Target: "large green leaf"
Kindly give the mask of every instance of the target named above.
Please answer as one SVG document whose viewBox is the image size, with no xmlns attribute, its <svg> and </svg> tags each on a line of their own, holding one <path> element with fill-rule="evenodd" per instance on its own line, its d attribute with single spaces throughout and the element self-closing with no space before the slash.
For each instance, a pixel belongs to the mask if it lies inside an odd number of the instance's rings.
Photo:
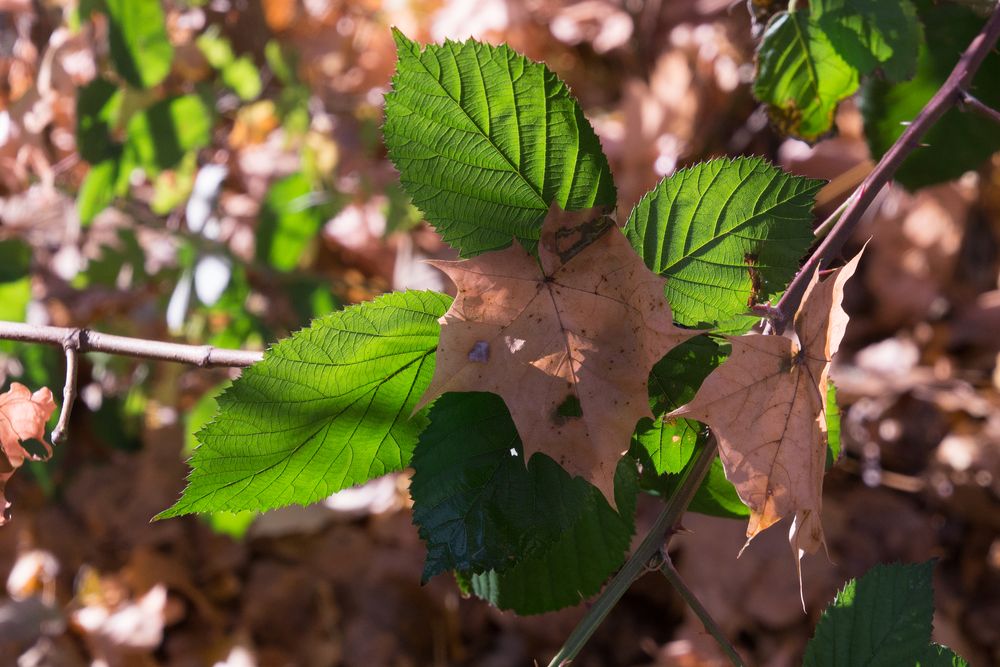
<svg viewBox="0 0 1000 667">
<path fill-rule="evenodd" d="M 161 82 L 170 71 L 173 57 L 173 48 L 167 35 L 161 0 L 103 0 L 108 19 L 111 60 L 118 73 L 131 85 L 140 88 L 149 88 Z"/>
<path fill-rule="evenodd" d="M 838 102 L 854 93 L 859 84 L 858 72 L 839 55 L 830 38 L 806 9 L 777 14 L 769 23 L 757 53 L 757 74 L 752 90 L 759 100 L 768 104 L 772 121 L 785 133 L 810 141 L 815 141 L 831 130 Z"/>
<path fill-rule="evenodd" d="M 743 333 L 758 320 L 749 313 L 749 301 L 764 302 L 779 295 L 798 268 L 800 259 L 813 240 L 811 208 L 822 181 L 789 175 L 760 158 L 715 159 L 680 171 L 662 181 L 641 199 L 630 215 L 624 232 L 650 269 L 668 278 L 666 292 L 675 320 L 682 325 L 714 328 L 727 333 Z"/>
<path fill-rule="evenodd" d="M 922 28 L 911 0 L 813 0 L 809 4 L 811 13 L 841 57 L 862 74 L 867 74 L 879 68 L 889 81 L 899 81 L 912 77 L 915 72 L 918 52 L 922 34 Z"/>
<path fill-rule="evenodd" d="M 174 167 L 180 162 L 187 152 L 207 145 L 210 141 L 213 121 L 213 111 L 196 95 L 191 94 L 165 99 L 132 116 L 127 128 L 126 154 L 147 172 L 154 173 Z"/>
<path fill-rule="evenodd" d="M 429 414 L 430 426 L 422 433 L 411 464 L 414 470 L 410 491 L 414 502 L 413 518 L 428 549 L 424 580 L 448 569 L 477 574 L 491 569 L 502 570 L 552 542 L 579 517 L 580 511 L 590 502 L 592 486 L 580 478 L 572 478 L 551 458 L 537 453 L 525 466 L 521 441 L 502 397 L 486 393 L 448 393 L 438 399 Z"/>
<path fill-rule="evenodd" d="M 920 564 L 877 565 L 859 579 L 848 581 L 824 613 L 806 650 L 803 667 L 854 667 L 861 664 L 870 667 L 897 667 L 916 664 L 927 648 L 931 637 L 933 609 L 932 572 L 933 560 Z"/>
<path fill-rule="evenodd" d="M 983 20 L 970 10 L 955 4 L 920 1 L 918 7 L 925 26 L 926 41 L 921 47 L 916 76 L 910 81 L 892 87 L 881 81 L 868 81 L 862 90 L 861 107 L 865 121 L 865 133 L 874 158 L 881 158 L 945 81 L 965 49 L 981 28 Z M 924 145 L 911 152 L 896 173 L 895 178 L 911 190 L 956 178 L 976 168 L 1000 148 L 1000 125 L 974 114 L 952 109 L 936 122 L 923 137 Z M 995 49 L 987 56 L 970 89 L 981 101 L 995 108 L 1000 107 L 1000 54 Z"/>
<path fill-rule="evenodd" d="M 340 490 L 405 467 L 427 418 L 409 415 L 430 379 L 439 335 L 439 319 L 451 303 L 447 296 L 430 292 L 389 293 L 371 302 L 328 315 L 272 347 L 261 362 L 247 369 L 219 399 L 220 414 L 196 435 L 201 444 L 194 453 L 189 483 L 180 500 L 159 517 L 211 511 L 263 510 L 293 503 L 307 504 Z"/>
<path fill-rule="evenodd" d="M 613 207 L 617 198 L 609 168 L 597 137 L 563 82 L 543 65 L 529 61 L 506 46 L 495 47 L 471 41 L 428 46 L 423 50 L 397 30 L 394 34 L 398 51 L 398 62 L 392 90 L 386 97 L 385 141 L 390 157 L 399 170 L 403 187 L 444 239 L 466 256 L 507 247 L 514 237 L 529 249 L 537 242 L 542 221 L 553 200 L 565 209 L 583 209 L 598 205 Z"/>
<path fill-rule="evenodd" d="M 301 172 L 282 178 L 271 185 L 261 208 L 261 219 L 257 236 L 256 253 L 258 261 L 265 262 L 282 271 L 291 271 L 299 264 L 308 245 L 312 242 L 330 212 L 330 207 L 325 203 L 326 193 L 314 192 L 313 183 Z"/>
<path fill-rule="evenodd" d="M 576 604 L 599 591 L 605 580 L 624 562 L 634 529 L 637 486 L 635 464 L 631 457 L 623 457 L 617 467 L 615 481 L 615 498 L 620 514 L 612 509 L 603 496 L 595 487 L 588 487 L 588 497 L 580 509 L 577 519 L 548 547 L 540 549 L 501 572 L 493 571 L 471 576 L 471 589 L 475 594 L 502 609 L 510 609 L 521 615 L 541 613 Z M 552 511 L 546 507 L 537 511 Z"/>
<path fill-rule="evenodd" d="M 685 404 L 693 398 L 698 388 L 708 375 L 725 357 L 716 342 L 706 336 L 700 336 L 689 340 L 674 349 L 653 367 L 649 379 L 650 403 L 655 419 L 644 418 L 639 422 L 634 438 L 646 451 L 657 474 L 680 472 L 687 465 L 698 441 L 702 439 L 705 429 L 699 422 L 680 418 L 664 420 L 663 415 Z"/>
</svg>

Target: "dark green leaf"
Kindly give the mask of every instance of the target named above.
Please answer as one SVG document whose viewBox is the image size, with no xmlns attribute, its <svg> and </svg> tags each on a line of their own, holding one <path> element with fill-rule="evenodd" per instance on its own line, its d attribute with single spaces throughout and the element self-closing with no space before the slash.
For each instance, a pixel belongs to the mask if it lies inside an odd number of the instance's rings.
<svg viewBox="0 0 1000 667">
<path fill-rule="evenodd" d="M 521 442 L 503 398 L 489 393 L 448 393 L 437 400 L 429 413 L 430 425 L 421 435 L 412 460 L 414 472 L 410 489 L 414 504 L 412 517 L 428 547 L 423 580 L 453 568 L 466 573 L 480 573 L 492 569 L 501 571 L 552 543 L 578 519 L 580 511 L 591 502 L 591 486 L 582 479 L 571 477 L 549 457 L 537 453 L 525 467 Z"/>
<path fill-rule="evenodd" d="M 720 457 L 716 456 L 705 479 L 700 486 L 688 507 L 689 511 L 726 518 L 746 518 L 749 514 L 749 510 L 741 501 L 734 487 L 726 478 Z M 634 448 L 630 451 L 643 465 L 640 481 L 642 489 L 655 495 L 668 498 L 675 492 L 683 478 L 683 473 L 657 475 L 645 452 Z M 703 430 L 699 439 L 708 437 Z"/>
<path fill-rule="evenodd" d="M 870 667 L 896 667 L 915 664 L 925 652 L 931 637 L 933 609 L 932 573 L 933 560 L 920 564 L 877 565 L 859 579 L 848 581 L 824 613 L 806 650 L 803 667 L 854 667 L 861 664 Z"/>
<path fill-rule="evenodd" d="M 174 167 L 180 162 L 187 152 L 207 145 L 210 141 L 213 121 L 213 111 L 196 95 L 184 95 L 163 100 L 136 114 L 129 120 L 126 153 L 148 172 L 153 173 Z"/>
<path fill-rule="evenodd" d="M 831 130 L 837 102 L 852 95 L 858 87 L 858 71 L 840 57 L 826 33 L 809 14 L 808 9 L 779 13 L 769 23 L 757 53 L 757 74 L 753 88 L 754 95 L 768 106 L 772 120 L 782 132 L 810 141 L 815 141 Z"/>
<path fill-rule="evenodd" d="M 104 9 L 108 17 L 111 60 L 118 73 L 131 85 L 140 88 L 149 88 L 161 82 L 170 71 L 173 54 L 173 48 L 167 35 L 161 0 L 104 0 Z"/>
<path fill-rule="evenodd" d="M 966 8 L 950 3 L 936 4 L 921 0 L 917 5 L 925 26 L 926 40 L 920 51 L 916 76 L 910 81 L 892 86 L 880 81 L 868 81 L 862 90 L 861 107 L 865 121 L 865 133 L 874 158 L 881 158 L 945 81 L 965 49 L 981 28 L 983 20 Z M 911 190 L 960 177 L 966 171 L 975 169 L 1000 148 L 1000 125 L 974 114 L 952 109 L 933 125 L 922 140 L 925 145 L 911 152 L 894 177 Z M 995 49 L 988 54 L 971 87 L 971 91 L 984 103 L 994 108 L 1000 108 L 1000 55 Z"/>
<path fill-rule="evenodd" d="M 510 609 L 521 615 L 542 613 L 573 605 L 598 592 L 606 579 L 624 562 L 634 529 L 634 518 L 637 489 L 635 462 L 629 457 L 623 457 L 617 468 L 615 482 L 615 500 L 621 514 L 612 509 L 603 496 L 595 487 L 588 487 L 589 497 L 581 509 L 577 520 L 549 547 L 541 549 L 501 572 L 493 571 L 472 576 L 472 588 L 476 595 L 503 609 Z"/>
<path fill-rule="evenodd" d="M 964 659 L 948 647 L 937 644 L 931 644 L 924 652 L 917 663 L 915 667 L 969 667 L 969 663 Z"/>
<path fill-rule="evenodd" d="M 122 99 L 122 91 L 114 84 L 104 79 L 99 78 L 77 90 L 76 109 L 77 124 L 76 131 L 77 150 L 82 158 L 92 164 L 100 163 L 119 154 L 122 148 L 112 140 L 111 134 L 117 121 Z"/>
<path fill-rule="evenodd" d="M 616 196 L 611 174 L 597 137 L 563 82 L 543 65 L 529 61 L 506 46 L 495 47 L 471 41 L 428 46 L 424 50 L 395 30 L 399 59 L 391 93 L 386 96 L 385 142 L 406 191 L 441 235 L 465 257 L 509 246 L 513 237 L 531 250 L 538 240 L 541 223 L 553 200 L 565 209 L 583 209 L 598 205 L 614 207 Z"/>
<path fill-rule="evenodd" d="M 808 4 L 812 15 L 839 54 L 848 64 L 865 75 L 879 68 L 889 81 L 900 81 L 912 77 L 916 69 L 917 56 L 922 36 L 922 28 L 915 8 L 910 0 L 813 0 Z"/>
<path fill-rule="evenodd" d="M 14 238 L 4 240 L 0 240 L 0 283 L 16 281 L 29 276 L 32 256 L 32 251 L 30 246 L 22 240 Z"/>
<path fill-rule="evenodd" d="M 195 512 L 257 510 L 314 502 L 340 490 L 405 467 L 427 418 L 409 415 L 430 379 L 440 328 L 438 321 L 451 303 L 447 296 L 430 292 L 390 293 L 370 302 L 328 315 L 267 350 L 264 360 L 247 369 L 219 399 L 220 414 L 197 434 L 200 445 L 194 453 L 189 483 L 180 500 L 159 518 Z"/>
<path fill-rule="evenodd" d="M 262 206 L 260 225 L 257 236 L 257 260 L 269 264 L 280 271 L 290 271 L 298 265 L 307 246 L 315 237 L 330 212 L 330 207 L 325 205 L 326 193 L 314 191 L 312 183 L 303 173 L 296 173 L 280 179 L 271 185 Z"/>
<path fill-rule="evenodd" d="M 811 208 L 822 181 L 789 175 L 761 158 L 716 159 L 679 171 L 661 182 L 641 199 L 630 215 L 624 232 L 650 269 L 668 278 L 666 293 L 675 320 L 684 326 L 716 328 L 725 333 L 745 333 L 759 318 L 748 315 L 750 302 L 765 302 L 778 296 L 798 269 L 800 259 L 814 239 L 811 228 Z"/>
</svg>

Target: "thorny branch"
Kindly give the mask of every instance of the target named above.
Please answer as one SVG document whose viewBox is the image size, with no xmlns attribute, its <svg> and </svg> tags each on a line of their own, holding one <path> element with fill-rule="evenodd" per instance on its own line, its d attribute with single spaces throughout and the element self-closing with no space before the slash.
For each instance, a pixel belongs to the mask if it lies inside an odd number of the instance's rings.
<svg viewBox="0 0 1000 667">
<path fill-rule="evenodd" d="M 961 90 L 958 106 L 961 111 L 971 111 L 1000 125 L 1000 111 L 992 108 L 981 101 L 966 90 Z"/>
</svg>

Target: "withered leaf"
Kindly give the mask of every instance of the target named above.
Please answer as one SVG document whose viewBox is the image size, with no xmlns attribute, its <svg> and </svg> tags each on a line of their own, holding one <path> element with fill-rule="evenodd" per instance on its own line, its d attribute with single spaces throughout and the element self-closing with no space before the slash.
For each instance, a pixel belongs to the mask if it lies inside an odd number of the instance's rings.
<svg viewBox="0 0 1000 667">
<path fill-rule="evenodd" d="M 701 332 L 675 328 L 664 292 L 664 279 L 650 272 L 619 231 L 595 209 L 566 213 L 553 204 L 542 227 L 537 261 L 519 244 L 460 262 L 432 262 L 455 282 L 460 293 L 442 320 L 442 334 L 433 378 L 419 405 L 423 405 L 446 391 L 487 391 L 503 396 L 523 442 L 525 459 L 541 451 L 570 471 L 595 485 L 614 507 L 614 476 L 617 462 L 627 450 L 638 419 L 651 416 L 647 391 L 648 376 L 652 366 L 676 345 Z"/>
<path fill-rule="evenodd" d="M 0 527 L 7 522 L 7 510 L 10 506 L 4 495 L 5 485 L 17 469 L 23 465 L 25 459 L 34 460 L 44 460 L 50 457 L 52 452 L 51 445 L 44 440 L 46 423 L 56 408 L 51 391 L 47 388 L 43 388 L 33 393 L 22 384 L 12 383 L 10 389 L 0 396 Z M 46 453 L 44 457 L 34 456 L 22 446 L 22 442 L 29 439 L 34 439 L 42 443 Z"/>
<path fill-rule="evenodd" d="M 708 423 L 718 440 L 726 475 L 751 511 L 747 532 L 747 545 L 753 537 L 785 516 L 794 515 L 790 539 L 797 563 L 803 552 L 814 553 L 825 544 L 820 516 L 826 452 L 826 395 L 829 366 L 847 327 L 848 317 L 841 306 L 844 286 L 855 270 L 861 253 L 821 283 L 815 274 L 796 315 L 793 329 L 784 336 L 752 335 L 730 337 L 732 356 L 708 377 L 690 403 L 670 413 L 669 417 L 685 416 Z"/>
</svg>

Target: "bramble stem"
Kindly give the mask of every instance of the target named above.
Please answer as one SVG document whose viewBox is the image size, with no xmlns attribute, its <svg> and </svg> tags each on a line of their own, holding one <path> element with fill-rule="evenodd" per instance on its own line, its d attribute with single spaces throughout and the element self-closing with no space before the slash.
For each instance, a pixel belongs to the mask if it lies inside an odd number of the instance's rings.
<svg viewBox="0 0 1000 667">
<path fill-rule="evenodd" d="M 189 364 L 201 367 L 247 367 L 263 359 L 263 352 L 217 348 L 207 345 L 190 345 L 107 334 L 84 328 L 75 328 L 31 325 L 23 323 L 0 321 L 0 340 L 11 340 L 58 346 L 68 350 L 72 347 L 75 353 L 100 352 L 153 360 L 158 360 Z M 75 341 L 70 347 L 67 341 Z"/>
<path fill-rule="evenodd" d="M 774 309 L 771 316 L 774 330 L 779 335 L 792 319 L 800 304 L 807 286 L 817 268 L 823 268 L 837 256 L 879 191 L 888 183 L 907 156 L 921 145 L 921 139 L 928 129 L 950 109 L 966 98 L 965 90 L 1000 36 L 1000 7 L 991 14 L 980 32 L 971 42 L 942 86 L 908 126 L 850 198 L 850 203 L 823 241 L 803 265 Z"/>
<path fill-rule="evenodd" d="M 624 565 L 608 584 L 567 639 L 558 653 L 549 663 L 549 667 L 561 667 L 569 663 L 580 651 L 611 610 L 638 577 L 649 570 L 649 563 L 659 555 L 661 550 L 665 553 L 683 515 L 711 466 L 717 451 L 717 441 L 711 436 L 694 457 L 692 462 L 687 468 L 680 484 L 672 494 L 643 541 Z"/>
<path fill-rule="evenodd" d="M 971 111 L 996 123 L 1000 124 L 1000 111 L 997 110 L 987 105 L 971 94 L 966 90 L 962 90 L 958 105 L 959 109 L 963 111 Z"/>
<path fill-rule="evenodd" d="M 663 551 L 663 562 L 658 569 L 675 589 L 685 602 L 699 618 L 706 629 L 713 637 L 735 667 L 745 667 L 742 658 L 730 643 L 721 629 L 684 581 L 674 566 L 669 554 Z"/>
</svg>

